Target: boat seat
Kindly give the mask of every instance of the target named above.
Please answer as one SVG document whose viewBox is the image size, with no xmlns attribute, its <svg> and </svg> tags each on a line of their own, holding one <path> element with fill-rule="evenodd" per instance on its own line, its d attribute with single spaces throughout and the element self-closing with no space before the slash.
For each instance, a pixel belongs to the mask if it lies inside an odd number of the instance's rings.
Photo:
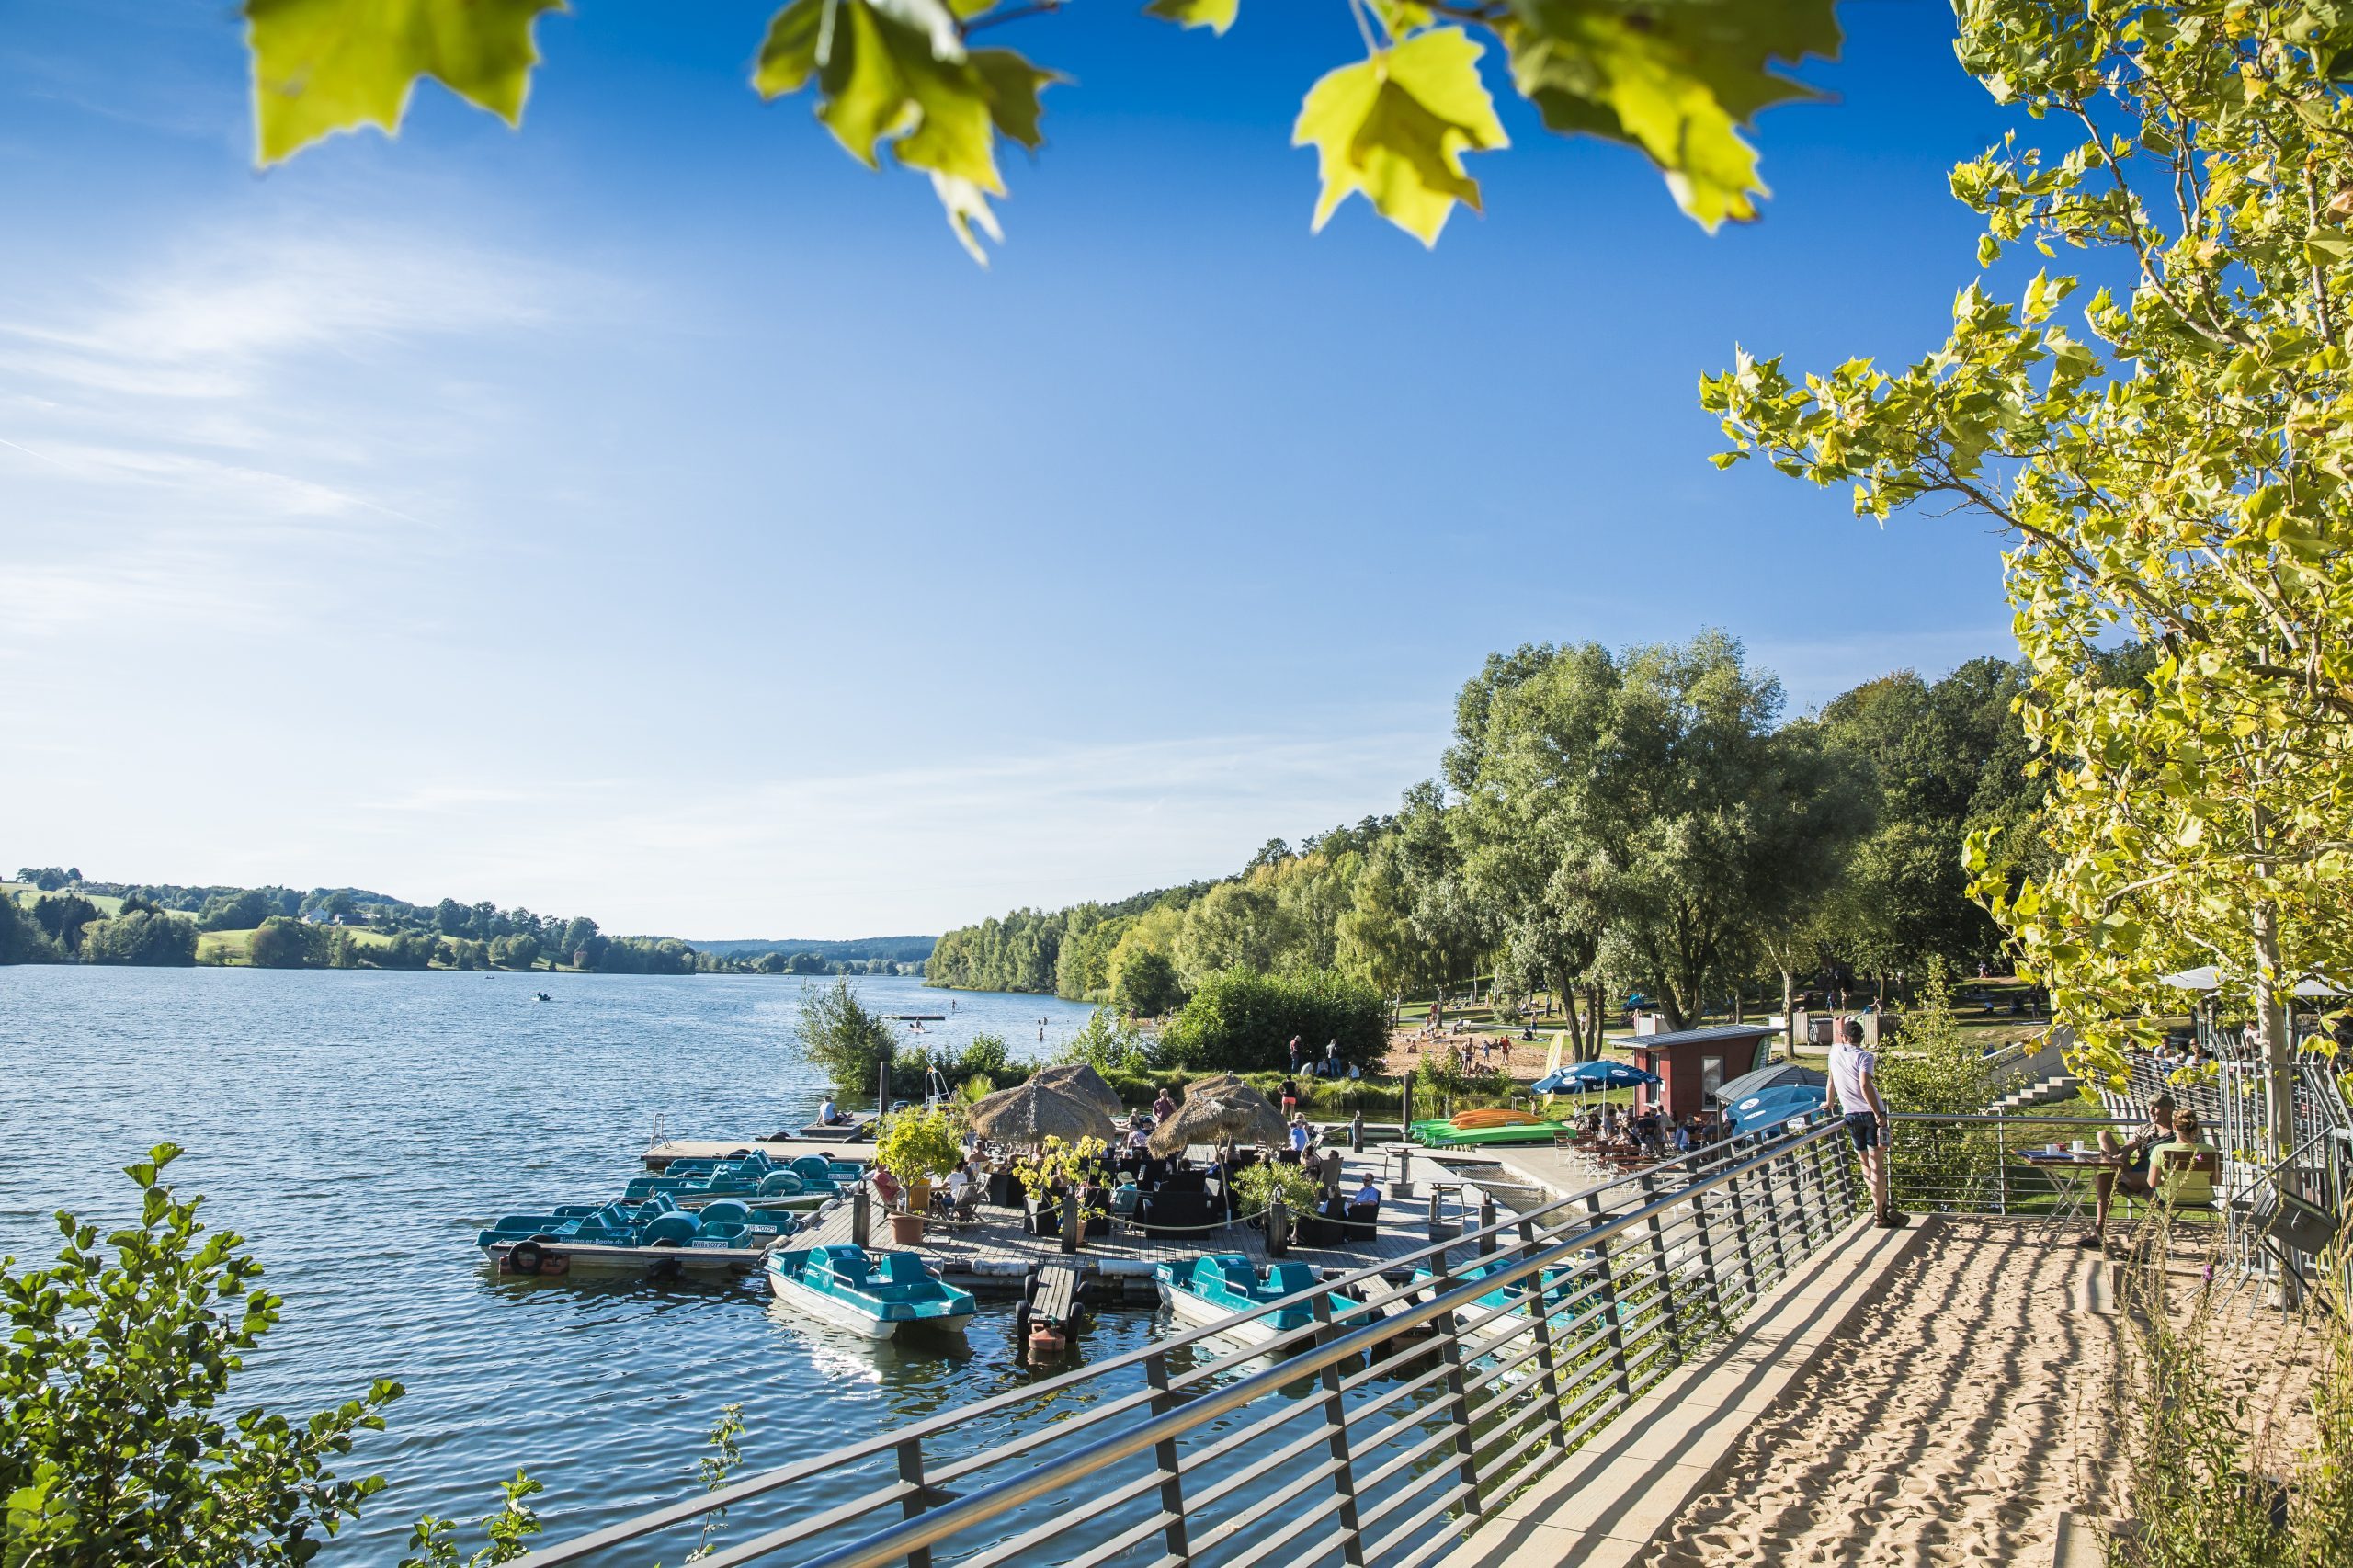
<svg viewBox="0 0 2353 1568">
<path fill-rule="evenodd" d="M 1308 1265 L 1292 1262 L 1270 1264 L 1267 1277 L 1267 1290 L 1273 1296 L 1286 1296 L 1312 1290 L 1320 1282 L 1318 1273 Z"/>
</svg>

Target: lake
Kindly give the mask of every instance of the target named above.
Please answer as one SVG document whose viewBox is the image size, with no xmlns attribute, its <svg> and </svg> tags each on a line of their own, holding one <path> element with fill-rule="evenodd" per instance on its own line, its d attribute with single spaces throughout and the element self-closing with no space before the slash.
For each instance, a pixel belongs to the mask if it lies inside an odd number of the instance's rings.
<svg viewBox="0 0 2353 1568">
<path fill-rule="evenodd" d="M 496 1481 L 526 1467 L 549 1488 L 536 1502 L 556 1539 L 689 1493 L 704 1435 L 727 1402 L 745 1403 L 746 1467 L 779 1464 L 851 1437 L 1036 1381 L 1015 1358 L 1010 1309 L 985 1307 L 961 1350 L 830 1342 L 771 1316 L 764 1283 L 710 1286 L 501 1280 L 483 1267 L 472 1233 L 500 1214 L 618 1196 L 657 1123 L 669 1135 L 752 1136 L 807 1121 L 823 1090 L 790 1037 L 803 987 L 831 981 L 743 976 L 659 977 L 19 967 L 0 969 L 0 1085 L 9 1159 L 0 1168 L 0 1251 L 44 1262 L 55 1252 L 54 1210 L 119 1219 L 131 1211 L 121 1167 L 166 1139 L 187 1149 L 173 1179 L 207 1196 L 206 1218 L 246 1235 L 287 1307 L 235 1399 L 303 1414 L 358 1394 L 379 1375 L 406 1383 L 385 1434 L 367 1437 L 345 1474 L 382 1473 L 392 1484 L 323 1558 L 329 1564 L 395 1562 L 418 1513 L 472 1519 L 491 1510 Z M 912 980 L 861 978 L 851 983 L 879 1012 L 956 1011 L 924 1040 L 953 1050 L 984 1028 L 1005 1035 L 1018 1058 L 1053 1051 L 1086 1022 L 1088 1008 L 1051 998 L 929 991 Z M 1108 1358 L 1150 1335 L 1149 1314 L 1105 1312 L 1086 1339 L 1090 1358 Z"/>
</svg>

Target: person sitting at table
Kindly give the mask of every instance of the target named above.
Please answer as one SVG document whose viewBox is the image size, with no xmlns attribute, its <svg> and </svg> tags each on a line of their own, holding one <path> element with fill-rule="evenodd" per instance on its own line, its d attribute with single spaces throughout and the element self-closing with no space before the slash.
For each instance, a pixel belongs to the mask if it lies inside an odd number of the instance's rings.
<svg viewBox="0 0 2353 1568">
<path fill-rule="evenodd" d="M 1142 1192 L 1132 1173 L 1123 1174 L 1119 1187 L 1112 1191 L 1109 1198 L 1109 1210 L 1112 1214 L 1124 1217 L 1132 1216 L 1136 1211 Z"/>
<path fill-rule="evenodd" d="M 899 1184 L 889 1169 L 877 1164 L 873 1168 L 872 1178 L 878 1197 L 886 1210 L 893 1210 L 899 1206 L 900 1195 Z"/>
<path fill-rule="evenodd" d="M 1381 1200 L 1381 1189 L 1369 1173 L 1350 1201 L 1355 1205 L 1378 1205 Z"/>
<path fill-rule="evenodd" d="M 2102 1248 L 2114 1190 L 2120 1186 L 2129 1196 L 2147 1199 L 2153 1192 L 2149 1173 L 2152 1151 L 2175 1140 L 2175 1102 L 2169 1095 L 2160 1094 L 2149 1103 L 2150 1124 L 2129 1142 L 2120 1143 L 2112 1129 L 2102 1129 L 2097 1137 L 2099 1152 L 2107 1165 L 2095 1175 L 2096 1210 L 2093 1230 L 2078 1239 L 2078 1245 L 2091 1249 Z"/>
<path fill-rule="evenodd" d="M 1150 1131 L 1141 1125 L 1130 1127 L 1126 1140 L 1126 1146 L 1131 1152 L 1140 1155 L 1148 1148 Z"/>
</svg>

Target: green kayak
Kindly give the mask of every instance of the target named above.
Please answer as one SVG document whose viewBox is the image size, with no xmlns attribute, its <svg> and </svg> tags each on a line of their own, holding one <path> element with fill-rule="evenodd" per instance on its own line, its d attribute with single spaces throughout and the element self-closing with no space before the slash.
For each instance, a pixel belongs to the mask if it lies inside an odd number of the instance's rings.
<svg viewBox="0 0 2353 1568">
<path fill-rule="evenodd" d="M 1474 1145 L 1552 1142 L 1563 1130 L 1563 1124 L 1551 1122 L 1461 1130 L 1455 1129 L 1448 1119 L 1414 1122 L 1410 1131 L 1415 1141 L 1432 1147 Z"/>
</svg>

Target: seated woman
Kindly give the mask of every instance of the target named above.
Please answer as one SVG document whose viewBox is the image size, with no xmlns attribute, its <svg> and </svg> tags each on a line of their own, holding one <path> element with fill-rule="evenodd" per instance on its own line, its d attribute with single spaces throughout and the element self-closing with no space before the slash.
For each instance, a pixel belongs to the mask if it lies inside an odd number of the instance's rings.
<svg viewBox="0 0 2353 1568">
<path fill-rule="evenodd" d="M 2098 1135 L 2098 1150 L 2111 1163 L 2095 1175 L 2096 1212 L 2093 1231 L 2077 1239 L 2080 1246 L 2096 1249 L 2102 1246 L 2114 1191 L 2120 1187 L 2130 1196 L 2145 1199 L 2151 1195 L 2150 1161 L 2154 1150 L 2175 1140 L 2175 1102 L 2170 1096 L 2160 1094 L 2149 1104 L 2150 1123 L 2128 1143 L 2120 1143 L 2112 1130 L 2103 1129 Z"/>
<path fill-rule="evenodd" d="M 887 1168 L 878 1165 L 872 1168 L 872 1179 L 878 1197 L 886 1209 L 898 1209 L 902 1195 L 899 1183 Z"/>
</svg>

